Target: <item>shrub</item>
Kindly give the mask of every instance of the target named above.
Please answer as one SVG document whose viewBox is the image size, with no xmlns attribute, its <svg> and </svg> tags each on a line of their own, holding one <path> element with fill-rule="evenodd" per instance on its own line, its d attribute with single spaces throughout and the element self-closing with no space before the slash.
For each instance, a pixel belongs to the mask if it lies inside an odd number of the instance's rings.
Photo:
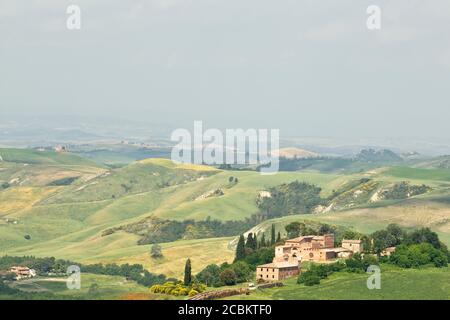
<svg viewBox="0 0 450 320">
<path fill-rule="evenodd" d="M 205 291 L 206 287 L 204 284 L 196 283 L 189 287 L 185 286 L 180 282 L 174 283 L 176 282 L 167 282 L 162 285 L 154 285 L 149 289 L 151 293 L 158 293 L 171 295 L 178 296 L 188 296 L 191 292 L 195 292 L 195 294 Z"/>
<path fill-rule="evenodd" d="M 318 275 L 311 271 L 307 271 L 301 274 L 300 274 L 297 280 L 298 285 L 299 284 L 303 284 L 307 286 L 311 286 L 315 285 L 320 284 L 320 278 Z"/>
<path fill-rule="evenodd" d="M 435 248 L 432 244 L 428 243 L 423 243 L 419 244 L 408 245 L 402 245 L 398 246 L 396 250 L 389 258 L 389 262 L 390 262 L 404 268 L 416 268 L 428 264 L 432 264 L 437 267 L 446 267 L 448 264 L 448 260 L 446 252 Z"/>
<path fill-rule="evenodd" d="M 192 297 L 198 294 L 199 292 L 193 289 L 190 290 L 188 295 L 190 296 L 188 297 Z"/>
<path fill-rule="evenodd" d="M 236 276 L 235 272 L 231 269 L 226 269 L 220 273 L 220 280 L 226 285 L 232 285 L 236 284 Z"/>
</svg>

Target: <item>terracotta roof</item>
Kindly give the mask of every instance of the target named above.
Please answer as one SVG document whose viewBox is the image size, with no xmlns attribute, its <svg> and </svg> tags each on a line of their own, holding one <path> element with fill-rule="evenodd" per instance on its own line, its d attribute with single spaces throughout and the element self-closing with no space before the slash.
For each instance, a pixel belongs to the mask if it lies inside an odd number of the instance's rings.
<svg viewBox="0 0 450 320">
<path fill-rule="evenodd" d="M 316 236 L 312 236 L 312 235 L 310 236 L 302 236 L 295 238 L 286 240 L 285 242 L 300 242 L 305 239 L 311 239 L 315 237 Z"/>
<path fill-rule="evenodd" d="M 321 249 L 324 251 L 327 252 L 352 252 L 352 251 L 346 248 L 338 247 L 334 248 Z"/>
<path fill-rule="evenodd" d="M 262 265 L 258 265 L 257 268 L 278 268 L 276 269 L 284 268 L 297 267 L 299 266 L 298 262 L 273 262 L 271 263 L 270 263 Z"/>
<path fill-rule="evenodd" d="M 348 239 L 344 239 L 343 238 L 342 243 L 346 242 L 345 243 L 360 244 L 361 244 L 362 240 L 354 240 Z"/>
</svg>

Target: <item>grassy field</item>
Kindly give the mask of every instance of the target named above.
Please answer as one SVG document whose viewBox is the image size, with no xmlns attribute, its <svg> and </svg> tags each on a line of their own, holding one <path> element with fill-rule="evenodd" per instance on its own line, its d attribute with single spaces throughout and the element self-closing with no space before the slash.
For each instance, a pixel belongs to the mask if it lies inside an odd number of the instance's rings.
<svg viewBox="0 0 450 320">
<path fill-rule="evenodd" d="M 387 169 L 383 174 L 402 179 L 411 180 L 418 180 L 426 182 L 435 181 L 450 182 L 450 170 L 446 169 L 425 169 L 421 168 L 401 167 L 394 167 Z"/>
<path fill-rule="evenodd" d="M 192 269 L 194 273 L 201 271 L 207 264 L 220 264 L 224 262 L 232 262 L 235 251 L 227 247 L 232 238 L 222 238 L 183 240 L 161 244 L 164 257 L 160 259 L 151 259 L 150 254 L 151 245 L 136 245 L 137 236 L 122 232 L 105 237 L 96 237 L 86 240 L 76 241 L 78 234 L 68 236 L 63 239 L 59 239 L 10 251 L 11 255 L 18 255 L 55 256 L 86 264 L 93 263 L 108 263 L 115 262 L 120 264 L 131 263 L 138 263 L 154 273 L 162 273 L 171 277 L 182 278 L 186 258 L 192 258 Z"/>
<path fill-rule="evenodd" d="M 79 156 L 75 155 L 71 153 L 60 153 L 53 151 L 42 151 L 27 149 L 12 149 L 0 148 L 0 156 L 3 161 L 13 163 L 38 164 L 55 165 L 65 165 L 86 166 L 99 167 L 100 165 L 94 162 Z"/>
<path fill-rule="evenodd" d="M 7 149 L 0 149 L 0 185 L 7 182 L 9 187 L 0 190 L 0 254 L 48 256 L 70 259 L 84 263 L 105 262 L 140 263 L 153 272 L 160 272 L 170 276 L 181 276 L 185 261 L 189 256 L 193 261 L 193 268 L 196 273 L 209 263 L 220 263 L 233 260 L 233 251 L 228 248 L 230 238 L 176 241 L 162 245 L 165 258 L 155 261 L 149 258 L 150 246 L 137 246 L 137 235 L 119 232 L 107 237 L 101 237 L 103 230 L 135 222 L 150 216 L 178 220 L 211 218 L 221 220 L 241 220 L 257 212 L 255 200 L 259 192 L 273 186 L 298 180 L 316 184 L 322 188 L 322 197 L 327 197 L 350 181 L 366 177 L 379 181 L 381 185 L 407 180 L 417 184 L 424 183 L 434 188 L 432 193 L 406 200 L 394 201 L 381 201 L 342 211 L 305 215 L 295 215 L 264 222 L 257 229 L 266 230 L 275 222 L 277 230 L 284 231 L 284 226 L 292 221 L 311 220 L 345 226 L 366 233 L 381 229 L 390 223 L 397 223 L 407 228 L 427 226 L 438 232 L 444 242 L 450 245 L 450 187 L 448 170 L 407 168 L 401 167 L 383 168 L 355 174 L 320 173 L 315 171 L 283 172 L 268 176 L 249 171 L 222 171 L 210 167 L 175 164 L 165 159 L 154 159 L 138 161 L 117 169 L 106 168 L 69 153 L 62 153 Z M 78 177 L 73 183 L 62 186 L 49 186 L 53 181 L 68 177 Z M 216 189 L 221 189 L 224 195 L 206 198 L 201 197 Z M 230 176 L 238 179 L 238 184 L 229 184 Z"/>
<path fill-rule="evenodd" d="M 133 281 L 127 281 L 124 277 L 92 274 L 81 274 L 81 289 L 71 290 L 67 288 L 66 282 L 66 278 L 39 278 L 27 279 L 15 282 L 11 286 L 22 291 L 38 298 L 45 297 L 49 299 L 94 299 L 98 300 L 105 299 L 125 299 L 129 300 L 140 299 L 152 300 L 161 299 L 170 299 L 173 297 L 151 294 L 147 287 L 140 285 Z M 0 299 L 14 299 L 14 296 L 0 296 Z M 52 296 L 42 295 L 42 293 L 52 293 Z"/>
<path fill-rule="evenodd" d="M 366 283 L 369 275 L 341 272 L 332 274 L 329 278 L 322 280 L 320 285 L 308 287 L 296 284 L 296 278 L 292 278 L 284 281 L 285 287 L 266 289 L 259 289 L 252 291 L 250 295 L 234 296 L 229 299 L 284 300 L 372 300 L 386 299 L 391 300 L 406 299 L 410 300 L 419 299 L 447 300 L 450 299 L 450 268 L 402 269 L 383 265 L 381 268 L 381 289 L 368 290 Z"/>
</svg>

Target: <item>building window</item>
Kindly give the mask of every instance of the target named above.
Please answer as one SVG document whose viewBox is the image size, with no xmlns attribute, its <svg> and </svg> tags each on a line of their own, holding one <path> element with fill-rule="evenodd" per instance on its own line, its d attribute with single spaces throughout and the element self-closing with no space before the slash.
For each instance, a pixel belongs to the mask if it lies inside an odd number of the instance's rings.
<svg viewBox="0 0 450 320">
<path fill-rule="evenodd" d="M 272 278 L 274 278 L 274 275 L 272 275 Z"/>
</svg>

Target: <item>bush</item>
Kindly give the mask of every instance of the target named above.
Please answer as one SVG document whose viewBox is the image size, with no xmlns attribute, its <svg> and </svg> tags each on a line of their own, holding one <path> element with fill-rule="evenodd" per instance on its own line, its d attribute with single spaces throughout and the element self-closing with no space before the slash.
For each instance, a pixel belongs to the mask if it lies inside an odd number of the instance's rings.
<svg viewBox="0 0 450 320">
<path fill-rule="evenodd" d="M 198 294 L 199 292 L 193 289 L 191 289 L 188 294 L 190 298 L 191 297 L 192 297 Z"/>
<path fill-rule="evenodd" d="M 231 269 L 226 269 L 220 273 L 220 280 L 226 285 L 232 285 L 236 284 L 236 280 L 237 280 L 235 272 Z"/>
<path fill-rule="evenodd" d="M 177 282 L 177 283 L 169 281 L 161 285 L 154 285 L 149 289 L 151 293 L 158 293 L 171 295 L 178 296 L 187 296 L 194 292 L 196 294 L 205 291 L 206 287 L 205 285 L 199 283 L 195 283 L 191 286 L 184 286 L 181 282 Z"/>
<path fill-rule="evenodd" d="M 299 284 L 303 284 L 307 286 L 311 286 L 320 284 L 320 278 L 318 275 L 311 271 L 307 271 L 301 274 L 300 274 L 297 280 L 298 285 Z"/>
<path fill-rule="evenodd" d="M 398 246 L 396 250 L 389 258 L 389 262 L 404 268 L 416 268 L 428 264 L 432 264 L 436 267 L 446 267 L 448 264 L 448 258 L 446 252 L 435 248 L 432 244 L 428 243 L 422 243 L 420 244 L 406 245 L 402 245 Z"/>
<path fill-rule="evenodd" d="M 153 259 L 163 258 L 162 250 L 161 246 L 157 244 L 153 244 L 151 248 L 151 252 L 150 254 Z"/>
</svg>

